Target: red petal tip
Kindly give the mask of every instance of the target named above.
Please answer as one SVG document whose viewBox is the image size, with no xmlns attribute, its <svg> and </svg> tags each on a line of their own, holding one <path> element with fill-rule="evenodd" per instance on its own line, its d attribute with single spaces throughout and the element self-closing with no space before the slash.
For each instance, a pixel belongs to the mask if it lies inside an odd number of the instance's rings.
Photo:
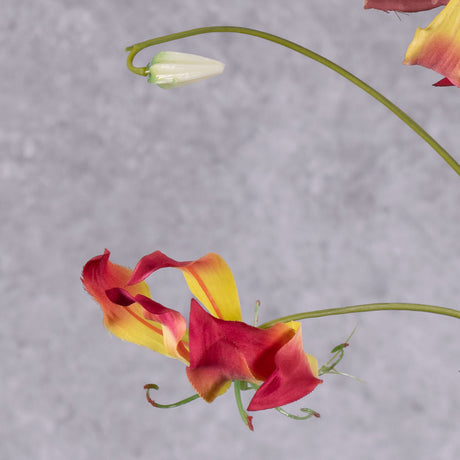
<svg viewBox="0 0 460 460">
<path fill-rule="evenodd" d="M 432 86 L 439 87 L 454 86 L 454 85 L 448 78 L 444 78 L 440 80 L 432 85 Z"/>
</svg>

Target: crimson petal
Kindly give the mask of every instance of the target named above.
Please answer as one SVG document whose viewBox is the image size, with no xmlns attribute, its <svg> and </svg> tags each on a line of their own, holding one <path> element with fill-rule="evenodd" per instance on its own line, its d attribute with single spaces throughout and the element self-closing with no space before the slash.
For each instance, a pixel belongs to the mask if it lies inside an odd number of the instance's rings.
<svg viewBox="0 0 460 460">
<path fill-rule="evenodd" d="M 299 328 L 294 337 L 279 350 L 275 357 L 275 363 L 276 369 L 257 391 L 248 406 L 248 410 L 253 411 L 271 408 L 291 403 L 305 396 L 314 390 L 322 381 L 314 376 L 307 357 L 303 350 L 301 331 Z"/>
<path fill-rule="evenodd" d="M 242 380 L 255 383 L 266 380 L 267 386 L 262 385 L 255 395 L 255 402 L 250 404 L 250 410 L 258 410 L 275 407 L 300 398 L 312 391 L 321 381 L 314 376 L 302 347 L 302 341 L 300 333 L 287 324 L 279 323 L 268 329 L 259 329 L 238 321 L 226 321 L 218 319 L 207 313 L 196 301 L 191 300 L 189 341 L 190 349 L 190 366 L 186 370 L 190 382 L 203 399 L 210 402 L 225 391 L 233 380 Z"/>
<path fill-rule="evenodd" d="M 365 0 L 364 5 L 364 9 L 372 9 L 370 8 L 386 11 L 393 10 L 391 11 L 406 12 L 416 12 L 428 10 L 447 4 L 449 0 Z"/>
</svg>

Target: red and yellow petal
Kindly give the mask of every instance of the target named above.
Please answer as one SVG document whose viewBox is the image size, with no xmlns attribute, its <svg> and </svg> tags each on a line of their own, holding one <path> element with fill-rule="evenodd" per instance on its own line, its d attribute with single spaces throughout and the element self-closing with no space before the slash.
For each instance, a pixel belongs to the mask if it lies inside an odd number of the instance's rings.
<svg viewBox="0 0 460 460">
<path fill-rule="evenodd" d="M 219 254 L 210 253 L 194 261 L 180 262 L 170 258 L 158 250 L 140 259 L 128 284 L 136 284 L 145 279 L 152 273 L 159 269 L 168 267 L 177 268 L 181 270 L 192 293 L 208 310 L 215 317 L 231 321 L 242 321 L 241 312 L 237 289 L 231 270 Z"/>
<path fill-rule="evenodd" d="M 256 329 L 241 322 L 220 320 L 206 312 L 194 298 L 191 302 L 189 325 L 190 324 L 189 340 L 190 348 L 190 365 L 186 370 L 190 382 L 199 395 L 207 402 L 211 402 L 228 388 L 233 380 L 243 380 L 256 383 L 258 379 L 249 366 L 247 356 L 241 351 L 240 343 L 244 341 L 251 329 Z"/>
<path fill-rule="evenodd" d="M 106 291 L 108 298 L 113 302 L 124 307 L 128 307 L 132 305 L 136 302 L 143 307 L 143 317 L 148 320 L 154 321 L 160 325 L 167 356 L 181 360 L 188 365 L 189 357 L 186 320 L 180 313 L 172 309 L 166 307 L 146 296 L 139 294 L 134 297 L 122 288 L 114 288 Z"/>
<path fill-rule="evenodd" d="M 302 349 L 300 330 L 297 324 L 285 324 L 279 323 L 268 329 L 259 329 L 238 321 L 225 321 L 215 318 L 202 309 L 196 301 L 192 299 L 190 317 L 190 365 L 186 370 L 190 382 L 203 399 L 210 402 L 225 391 L 233 380 L 242 380 L 255 383 L 266 381 L 255 394 L 249 410 L 258 410 L 275 407 L 296 400 L 312 391 L 321 381 L 315 377 L 307 356 Z"/>
<path fill-rule="evenodd" d="M 294 402 L 312 392 L 323 380 L 316 378 L 318 377 L 316 360 L 313 356 L 304 354 L 302 341 L 301 328 L 299 328 L 292 339 L 278 350 L 275 356 L 275 370 L 256 392 L 248 407 L 250 411 L 262 410 L 280 406 Z"/>
<path fill-rule="evenodd" d="M 413 39 L 407 50 L 404 62 L 404 64 L 412 65 L 417 64 L 434 70 L 447 78 L 451 83 L 460 88 L 460 0 L 450 0 L 446 7 L 439 13 L 428 27 L 424 29 L 417 29 Z"/>
<path fill-rule="evenodd" d="M 104 254 L 94 257 L 84 265 L 81 279 L 88 293 L 99 303 L 104 314 L 103 322 L 106 328 L 112 333 L 121 339 L 145 346 L 165 355 L 169 355 L 163 340 L 162 328 L 159 323 L 145 319 L 143 313 L 143 308 L 137 303 L 127 306 L 121 306 L 111 301 L 106 295 L 106 291 L 115 288 L 123 288 L 133 297 L 139 295 L 150 296 L 147 284 L 143 282 L 133 285 L 126 285 L 132 274 L 131 269 L 109 262 L 110 251 L 105 250 Z"/>
<path fill-rule="evenodd" d="M 372 9 L 370 8 L 386 11 L 411 12 L 415 12 L 429 10 L 448 3 L 449 0 L 365 0 L 364 5 L 364 9 Z"/>
</svg>

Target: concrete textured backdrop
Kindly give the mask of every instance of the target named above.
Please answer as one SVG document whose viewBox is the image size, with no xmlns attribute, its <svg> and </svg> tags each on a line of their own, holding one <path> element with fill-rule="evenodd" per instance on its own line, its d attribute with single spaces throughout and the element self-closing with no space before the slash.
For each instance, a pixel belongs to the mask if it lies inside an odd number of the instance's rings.
<svg viewBox="0 0 460 460">
<path fill-rule="evenodd" d="M 317 319 L 303 322 L 305 348 L 324 363 L 330 350 L 359 325 L 340 369 L 367 381 L 363 384 L 341 376 L 326 376 L 324 384 L 291 409 L 307 406 L 320 412 L 322 418 L 296 423 L 272 411 L 255 413 L 253 434 L 241 423 L 231 391 L 210 405 L 200 401 L 176 410 L 155 410 L 146 403 L 142 385 L 150 381 L 160 385 L 159 402 L 175 401 L 192 393 L 181 364 L 110 336 L 103 327 L 99 308 L 83 290 L 79 278 L 83 263 L 108 247 L 115 262 L 133 267 L 141 256 L 158 248 L 178 260 L 194 259 L 212 250 L 221 254 L 232 268 L 239 290 L 245 321 L 251 321 L 255 299 L 261 299 L 261 322 L 299 311 L 374 302 L 415 302 L 460 308 L 460 184 L 458 176 L 415 134 L 369 96 L 321 65 L 280 47 L 251 37 L 229 34 L 198 36 L 147 50 L 135 61 L 144 65 L 158 50 L 180 50 L 223 60 L 227 68 L 221 76 L 187 87 L 163 92 L 125 68 L 125 45 L 192 27 L 228 24 L 259 28 L 300 43 L 338 62 L 398 103 L 458 158 L 459 89 L 430 87 L 438 76 L 426 69 L 401 66 L 401 60 L 417 26 L 426 26 L 436 12 L 400 16 L 362 9 L 362 1 L 246 0 L 32 1 L 3 0 L 0 17 L 2 122 L 0 126 L 1 284 L 3 318 L 0 325 L 1 365 L 0 457 L 7 459 L 184 459 L 282 458 L 299 459 L 454 459 L 460 450 L 460 337 L 458 320 L 421 313 L 389 312 Z M 186 313 L 190 298 L 180 273 L 164 271 L 150 281 L 157 299 Z"/>
</svg>

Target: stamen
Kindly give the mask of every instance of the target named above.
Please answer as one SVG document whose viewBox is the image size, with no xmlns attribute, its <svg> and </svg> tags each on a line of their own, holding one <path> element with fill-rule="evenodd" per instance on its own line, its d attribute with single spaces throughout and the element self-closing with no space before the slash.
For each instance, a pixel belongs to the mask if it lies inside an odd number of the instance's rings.
<svg viewBox="0 0 460 460">
<path fill-rule="evenodd" d="M 199 394 L 196 394 L 172 404 L 165 404 L 167 405 L 157 403 L 151 398 L 149 393 L 151 389 L 159 390 L 159 386 L 155 384 L 151 383 L 152 384 L 146 384 L 145 383 L 144 388 L 146 391 L 146 397 L 148 402 L 153 406 L 157 408 L 162 408 L 164 409 L 178 407 L 186 404 L 194 400 L 199 398 Z"/>
<path fill-rule="evenodd" d="M 252 422 L 253 417 L 248 415 L 246 411 L 244 409 L 242 404 L 241 393 L 241 385 L 244 381 L 234 381 L 234 387 L 235 397 L 240 415 L 243 421 L 248 427 L 251 431 L 254 431 L 254 428 Z"/>
<path fill-rule="evenodd" d="M 357 377 L 350 374 L 338 371 L 335 369 L 333 369 L 329 372 L 332 374 L 342 375 L 343 376 L 348 377 L 360 382 L 361 383 L 365 383 L 367 382 Z"/>
<path fill-rule="evenodd" d="M 344 355 L 344 348 L 349 347 L 349 341 L 353 335 L 356 330 L 357 326 L 355 327 L 344 343 L 338 345 L 334 347 L 330 352 L 334 354 L 326 364 L 321 367 L 318 373 L 320 375 L 327 373 L 335 373 L 339 374 L 341 373 L 335 370 L 335 366 L 343 359 Z"/>
<path fill-rule="evenodd" d="M 254 315 L 254 321 L 253 323 L 254 327 L 257 327 L 258 322 L 258 318 L 259 310 L 261 304 L 260 300 L 256 300 Z"/>
<path fill-rule="evenodd" d="M 304 416 L 296 415 L 288 412 L 281 407 L 276 407 L 275 410 L 276 410 L 283 415 L 289 418 L 296 420 L 305 420 L 310 418 L 313 416 L 317 418 L 320 418 L 320 414 L 317 412 L 311 409 L 307 408 L 301 408 L 300 411 L 306 413 L 306 415 Z"/>
</svg>

